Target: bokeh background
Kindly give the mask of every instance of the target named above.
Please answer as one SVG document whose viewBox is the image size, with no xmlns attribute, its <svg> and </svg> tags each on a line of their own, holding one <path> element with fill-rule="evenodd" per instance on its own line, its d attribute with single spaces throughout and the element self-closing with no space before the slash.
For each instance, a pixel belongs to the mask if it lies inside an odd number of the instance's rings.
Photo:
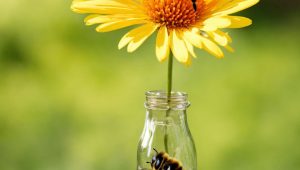
<svg viewBox="0 0 300 170">
<path fill-rule="evenodd" d="M 127 29 L 103 34 L 94 32 L 94 27 L 86 27 L 83 23 L 84 16 L 70 12 L 70 0 L 10 0 L 1 2 L 0 19 L 0 170 L 135 170 L 137 143 L 142 130 L 145 116 L 144 101 L 144 92 L 148 90 L 165 89 L 167 63 L 159 64 L 155 58 L 154 47 L 155 38 L 153 37 L 136 52 L 132 54 L 117 50 L 118 41 Z M 255 24 L 246 29 L 229 31 L 234 39 L 233 47 L 237 50 L 232 54 L 227 53 L 225 59 L 219 60 L 201 51 L 197 51 L 199 58 L 194 60 L 192 67 L 188 68 L 176 63 L 175 67 L 174 86 L 176 90 L 189 92 L 192 105 L 188 111 L 189 125 L 196 143 L 198 154 L 199 170 L 300 170 L 300 17 L 299 0 L 262 0 L 258 5 L 240 14 L 253 18 Z"/>
</svg>

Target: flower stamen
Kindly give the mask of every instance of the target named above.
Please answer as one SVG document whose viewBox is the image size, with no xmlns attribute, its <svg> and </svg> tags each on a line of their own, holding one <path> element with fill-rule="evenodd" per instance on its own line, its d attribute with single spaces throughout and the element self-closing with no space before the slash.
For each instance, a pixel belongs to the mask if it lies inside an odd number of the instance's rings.
<svg viewBox="0 0 300 170">
<path fill-rule="evenodd" d="M 198 0 L 195 3 L 191 0 L 144 0 L 144 4 L 146 8 L 147 14 L 153 22 L 160 24 L 161 26 L 165 26 L 170 29 L 174 29 L 189 28 L 198 22 L 201 17 L 201 9 L 202 9 L 204 5 L 204 1 L 202 0 Z M 195 7 L 196 4 L 196 9 Z"/>
</svg>

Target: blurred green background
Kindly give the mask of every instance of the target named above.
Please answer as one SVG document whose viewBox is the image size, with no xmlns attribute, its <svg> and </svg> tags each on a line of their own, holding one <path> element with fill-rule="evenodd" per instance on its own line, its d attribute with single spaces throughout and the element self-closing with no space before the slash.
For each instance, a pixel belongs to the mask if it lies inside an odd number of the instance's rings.
<svg viewBox="0 0 300 170">
<path fill-rule="evenodd" d="M 153 37 L 136 52 L 132 54 L 117 50 L 118 41 L 126 30 L 101 34 L 94 31 L 94 27 L 86 27 L 83 23 L 84 16 L 72 13 L 69 8 L 71 1 L 55 0 L 10 0 L 1 2 L 0 19 L 0 170 L 113 170 L 135 170 L 137 143 L 142 130 L 145 116 L 144 101 L 144 92 L 148 90 L 165 89 L 167 63 L 159 64 L 155 57 L 154 46 L 155 38 Z M 299 1 L 263 0 L 260 4 L 242 13 L 254 20 L 254 25 L 246 29 L 229 31 L 234 39 L 233 47 L 237 50 L 232 54 L 227 53 L 225 59 L 219 60 L 203 52 L 198 51 L 199 58 L 194 60 L 192 67 L 188 68 L 176 63 L 175 67 L 174 86 L 176 90 L 189 92 L 192 105 L 188 111 L 189 122 L 198 152 L 199 170 L 300 170 L 300 30 Z"/>
</svg>

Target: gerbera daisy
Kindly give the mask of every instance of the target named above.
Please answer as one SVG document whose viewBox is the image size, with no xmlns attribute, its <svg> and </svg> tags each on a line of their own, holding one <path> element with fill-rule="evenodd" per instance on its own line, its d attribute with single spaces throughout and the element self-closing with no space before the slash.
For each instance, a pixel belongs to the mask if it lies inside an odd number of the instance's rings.
<svg viewBox="0 0 300 170">
<path fill-rule="evenodd" d="M 127 51 L 132 52 L 142 45 L 144 41 L 157 31 L 156 46 L 156 55 L 160 63 L 168 58 L 171 51 L 176 59 L 180 62 L 187 65 L 191 64 L 191 58 L 196 56 L 194 51 L 194 47 L 202 49 L 219 58 L 225 57 L 219 45 L 230 51 L 234 51 L 229 45 L 232 41 L 228 33 L 219 30 L 223 28 L 241 28 L 251 25 L 252 21 L 247 18 L 239 16 L 230 16 L 230 15 L 255 5 L 260 0 L 74 0 L 71 7 L 74 12 L 90 14 L 85 20 L 86 25 L 100 24 L 96 29 L 99 32 L 107 32 L 135 25 L 140 25 L 124 35 L 118 44 L 119 50 L 127 45 Z"/>
</svg>

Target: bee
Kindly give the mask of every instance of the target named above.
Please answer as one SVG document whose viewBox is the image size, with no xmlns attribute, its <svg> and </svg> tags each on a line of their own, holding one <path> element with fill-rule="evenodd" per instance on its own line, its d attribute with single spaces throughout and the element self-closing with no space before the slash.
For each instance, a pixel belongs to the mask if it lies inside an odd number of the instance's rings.
<svg viewBox="0 0 300 170">
<path fill-rule="evenodd" d="M 198 0 L 192 0 L 192 4 L 195 12 L 197 11 L 197 6 L 196 1 Z"/>
<path fill-rule="evenodd" d="M 183 170 L 182 166 L 180 162 L 174 158 L 172 158 L 165 152 L 159 152 L 155 149 L 153 147 L 153 149 L 156 153 L 156 155 L 152 158 L 151 162 L 145 162 L 151 164 L 152 170 Z"/>
</svg>

